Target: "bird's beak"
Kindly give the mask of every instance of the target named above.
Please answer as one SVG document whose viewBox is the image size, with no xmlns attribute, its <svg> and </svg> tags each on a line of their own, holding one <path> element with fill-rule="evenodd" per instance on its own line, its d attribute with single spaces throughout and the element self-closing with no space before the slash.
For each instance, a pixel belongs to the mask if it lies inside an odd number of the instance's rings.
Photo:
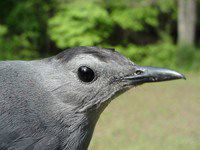
<svg viewBox="0 0 200 150">
<path fill-rule="evenodd" d="M 124 80 L 129 82 L 129 84 L 133 85 L 137 85 L 150 82 L 158 82 L 171 80 L 180 79 L 186 79 L 184 75 L 172 70 L 162 68 L 152 67 L 147 67 L 135 66 L 135 70 L 133 74 L 128 76 L 124 77 Z"/>
</svg>

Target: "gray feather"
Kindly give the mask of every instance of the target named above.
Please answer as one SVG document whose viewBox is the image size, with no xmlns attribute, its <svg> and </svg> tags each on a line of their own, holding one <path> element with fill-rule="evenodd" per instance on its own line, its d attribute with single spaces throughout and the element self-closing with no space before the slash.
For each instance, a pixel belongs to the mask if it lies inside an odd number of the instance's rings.
<svg viewBox="0 0 200 150">
<path fill-rule="evenodd" d="M 149 67 L 139 67 L 115 51 L 96 47 L 79 47 L 67 50 L 53 57 L 45 59 L 32 61 L 1 61 L 0 64 L 0 149 L 3 150 L 86 150 L 90 142 L 95 126 L 100 115 L 105 108 L 116 95 L 125 91 L 132 87 L 146 82 L 163 81 L 174 79 L 183 78 L 184 76 L 174 71 Z M 86 82 L 79 73 L 79 68 L 84 67 L 92 71 L 92 80 Z"/>
</svg>

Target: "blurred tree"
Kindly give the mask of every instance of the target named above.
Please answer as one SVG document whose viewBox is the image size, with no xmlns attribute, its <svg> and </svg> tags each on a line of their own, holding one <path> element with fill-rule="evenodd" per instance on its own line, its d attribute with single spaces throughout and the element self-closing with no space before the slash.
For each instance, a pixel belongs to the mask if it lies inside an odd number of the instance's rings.
<svg viewBox="0 0 200 150">
<path fill-rule="evenodd" d="M 52 40 L 56 43 L 59 48 L 64 48 L 81 45 L 96 45 L 106 41 L 109 35 L 112 30 L 112 22 L 109 17 L 108 13 L 102 6 L 98 1 L 91 1 L 73 0 L 75 1 L 70 1 L 67 3 L 62 3 L 58 6 L 58 10 L 54 16 L 49 21 L 49 33 Z"/>
<path fill-rule="evenodd" d="M 199 61 L 200 55 L 193 49 L 187 48 L 188 50 L 183 49 L 183 51 L 179 50 L 176 46 L 177 39 L 183 44 L 194 43 L 195 24 L 200 25 L 199 19 L 195 20 L 195 18 L 199 18 L 200 15 L 195 14 L 196 10 L 200 5 L 200 0 L 116 0 L 55 0 L 0 0 L 0 59 L 32 59 L 40 57 L 44 57 L 55 54 L 69 47 L 84 45 L 84 46 L 91 45 L 106 47 L 114 47 L 131 59 L 139 63 L 148 64 L 152 64 L 156 63 L 165 67 L 170 59 L 171 63 L 169 67 L 174 66 L 182 61 L 187 59 L 188 68 L 197 68 L 191 66 L 200 66 Z M 200 29 L 197 27 L 196 41 L 200 40 Z M 178 39 L 177 37 L 177 30 L 180 32 Z M 177 11 L 178 3 L 180 9 Z M 199 9 L 196 13 L 200 14 Z"/>
<path fill-rule="evenodd" d="M 107 2 L 108 7 L 110 7 L 110 16 L 113 21 L 114 22 L 113 27 L 115 30 L 113 34 L 111 36 L 111 44 L 116 45 L 122 44 L 123 45 L 127 45 L 128 43 L 132 43 L 142 45 L 144 45 L 155 42 L 157 39 L 156 27 L 159 25 L 157 17 L 158 17 L 159 11 L 151 1 L 143 0 L 135 0 L 137 1 L 127 0 L 126 1 L 120 0 L 117 4 L 115 1 L 111 0 L 112 1 Z"/>
<path fill-rule="evenodd" d="M 196 0 L 178 0 L 178 39 L 179 45 L 194 45 L 195 40 L 195 36 L 196 18 L 196 8 L 197 4 Z"/>
<path fill-rule="evenodd" d="M 116 4 L 116 1 L 112 0 L 90 0 L 86 1 L 78 0 L 73 1 L 69 0 L 67 1 L 61 1 L 57 7 L 57 11 L 54 15 L 49 21 L 49 34 L 51 38 L 56 44 L 60 48 L 64 48 L 79 45 L 103 45 L 111 45 L 115 46 L 118 45 L 126 45 L 129 43 L 140 44 L 147 44 L 156 42 L 158 38 L 160 30 L 158 29 L 160 25 L 160 21 L 164 24 L 165 20 L 159 20 L 158 18 L 160 13 L 170 17 L 168 17 L 168 21 L 172 20 L 169 12 L 172 11 L 173 12 L 175 7 L 174 0 L 168 0 L 168 3 L 162 4 L 163 0 L 152 1 L 148 0 L 138 0 L 134 1 L 130 0 L 119 0 Z M 161 26 L 161 30 L 166 28 L 162 27 L 166 25 L 162 25 Z"/>
<path fill-rule="evenodd" d="M 49 13 L 48 13 L 50 9 L 53 9 L 53 0 L 45 0 L 47 1 L 39 0 L 28 0 L 30 1 L 22 0 L 17 1 L 13 0 L 9 0 L 5 1 L 0 1 L 0 10 L 1 8 L 0 19 L 1 17 L 0 23 L 7 27 L 7 32 L 5 36 L 3 37 L 6 42 L 4 44 L 4 48 L 6 48 L 6 50 L 2 48 L 1 47 L 0 53 L 5 53 L 2 51 L 12 51 L 11 55 L 16 54 L 14 55 L 20 57 L 16 59 L 24 58 L 28 59 L 31 58 L 38 57 L 38 55 L 43 56 L 49 53 L 49 38 L 47 34 L 47 21 L 49 17 Z M 14 60 L 17 57 L 13 57 Z"/>
</svg>

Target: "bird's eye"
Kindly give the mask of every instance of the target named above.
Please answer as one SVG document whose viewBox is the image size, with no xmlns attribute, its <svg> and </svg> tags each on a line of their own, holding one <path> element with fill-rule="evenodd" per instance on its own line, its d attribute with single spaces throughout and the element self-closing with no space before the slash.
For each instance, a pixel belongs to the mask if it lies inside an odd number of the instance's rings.
<svg viewBox="0 0 200 150">
<path fill-rule="evenodd" d="M 86 82 L 90 82 L 94 80 L 95 76 L 95 74 L 93 70 L 88 67 L 84 66 L 80 66 L 82 67 L 79 67 L 78 72 L 78 76 L 81 81 Z"/>
</svg>

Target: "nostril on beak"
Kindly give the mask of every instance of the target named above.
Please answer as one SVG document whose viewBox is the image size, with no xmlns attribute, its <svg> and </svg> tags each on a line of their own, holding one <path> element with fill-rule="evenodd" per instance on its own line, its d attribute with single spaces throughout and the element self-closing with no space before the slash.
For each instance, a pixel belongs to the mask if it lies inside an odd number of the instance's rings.
<svg viewBox="0 0 200 150">
<path fill-rule="evenodd" d="M 138 70 L 134 73 L 136 73 L 136 75 L 140 75 L 144 72 L 142 70 Z"/>
</svg>

